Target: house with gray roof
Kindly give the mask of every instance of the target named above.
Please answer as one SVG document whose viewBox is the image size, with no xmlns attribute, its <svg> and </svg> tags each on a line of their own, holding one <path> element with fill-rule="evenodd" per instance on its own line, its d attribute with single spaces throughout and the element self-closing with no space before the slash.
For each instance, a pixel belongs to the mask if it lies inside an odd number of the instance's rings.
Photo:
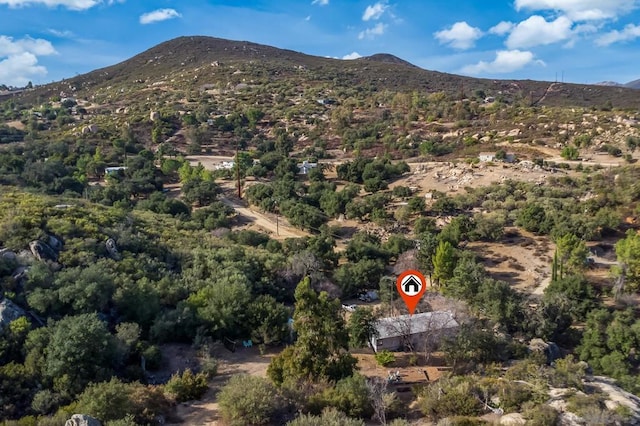
<svg viewBox="0 0 640 426">
<path fill-rule="evenodd" d="M 375 352 L 382 350 L 389 350 L 393 351 L 408 347 L 417 350 L 423 350 L 426 344 L 439 340 L 443 337 L 453 334 L 458 329 L 459 325 L 455 319 L 453 313 L 449 311 L 435 311 L 409 315 L 404 315 L 382 318 L 375 322 L 376 335 L 372 336 L 370 340 L 371 346 Z"/>
</svg>

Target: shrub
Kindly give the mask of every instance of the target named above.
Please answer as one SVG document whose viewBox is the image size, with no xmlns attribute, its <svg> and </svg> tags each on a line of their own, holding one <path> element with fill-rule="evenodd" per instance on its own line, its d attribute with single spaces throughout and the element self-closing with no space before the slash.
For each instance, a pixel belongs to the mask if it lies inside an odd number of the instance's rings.
<svg viewBox="0 0 640 426">
<path fill-rule="evenodd" d="M 80 412 L 90 415 L 104 422 L 112 420 L 116 420 L 135 410 L 129 397 L 131 392 L 131 387 L 115 378 L 107 382 L 90 384 L 79 397 L 77 408 Z"/>
<path fill-rule="evenodd" d="M 523 415 L 527 421 L 527 424 L 534 426 L 553 426 L 557 425 L 559 418 L 559 412 L 550 406 L 545 404 L 542 404 L 525 411 Z"/>
<path fill-rule="evenodd" d="M 138 424 L 151 424 L 157 421 L 158 416 L 167 416 L 171 411 L 171 402 L 166 397 L 160 387 L 154 386 L 146 386 L 139 383 L 124 383 L 114 378 L 107 382 L 90 384 L 79 397 L 75 406 L 63 407 L 57 412 L 70 410 L 88 414 L 104 422 L 116 422 L 113 424 L 124 425 L 131 424 L 127 419 L 131 418 Z"/>
<path fill-rule="evenodd" d="M 158 346 L 152 345 L 143 350 L 142 355 L 145 360 L 145 368 L 151 370 L 156 370 L 160 367 L 162 360 L 162 355 L 161 351 Z"/>
<path fill-rule="evenodd" d="M 182 374 L 174 374 L 165 386 L 165 391 L 178 402 L 182 402 L 200 399 L 208 388 L 208 378 L 206 373 L 200 373 L 194 374 L 190 369 L 186 369 Z"/>
<path fill-rule="evenodd" d="M 343 413 L 333 408 L 325 410 L 320 416 L 308 415 L 302 415 L 286 424 L 288 426 L 363 426 L 366 424 L 362 420 L 350 418 Z"/>
<path fill-rule="evenodd" d="M 424 391 L 419 401 L 419 405 L 423 414 L 435 420 L 450 416 L 473 416 L 481 414 L 483 410 L 482 404 L 476 396 L 476 391 L 467 377 L 460 377 L 445 378 L 427 387 Z"/>
<path fill-rule="evenodd" d="M 383 350 L 383 351 L 378 352 L 375 354 L 375 358 L 378 364 L 384 367 L 388 366 L 394 362 L 395 362 L 395 355 L 391 352 L 387 350 Z"/>
<path fill-rule="evenodd" d="M 48 389 L 43 389 L 45 390 L 40 391 L 35 394 L 31 404 L 32 409 L 37 413 L 42 414 L 49 414 L 55 411 L 59 406 L 62 400 L 61 396 L 55 393 Z"/>
<path fill-rule="evenodd" d="M 437 423 L 437 426 L 473 426 L 484 425 L 487 423 L 482 420 L 473 417 L 459 416 L 454 416 L 443 419 Z"/>
<path fill-rule="evenodd" d="M 365 377 L 358 374 L 345 378 L 337 382 L 335 387 L 326 389 L 321 398 L 324 405 L 335 407 L 350 417 L 367 418 L 371 417 L 373 413 L 373 409 L 370 402 L 370 396 Z"/>
<path fill-rule="evenodd" d="M 227 422 L 232 425 L 264 425 L 274 423 L 274 420 L 283 405 L 280 396 L 272 384 L 265 379 L 260 377 L 245 375 L 238 375 L 232 377 L 227 384 L 223 387 L 218 395 L 218 401 L 222 415 Z"/>
</svg>

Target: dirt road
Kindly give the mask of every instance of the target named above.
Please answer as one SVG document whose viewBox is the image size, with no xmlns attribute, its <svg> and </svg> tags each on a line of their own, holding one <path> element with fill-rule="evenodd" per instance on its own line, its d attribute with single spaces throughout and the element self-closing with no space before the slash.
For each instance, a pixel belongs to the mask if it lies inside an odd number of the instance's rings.
<svg viewBox="0 0 640 426">
<path fill-rule="evenodd" d="M 308 236 L 309 234 L 290 225 L 286 219 L 279 215 L 260 213 L 236 198 L 225 195 L 219 198 L 221 202 L 233 208 L 240 217 L 240 221 L 247 224 L 250 228 L 255 227 L 267 233 L 270 237 L 275 239 L 298 238 Z"/>
</svg>

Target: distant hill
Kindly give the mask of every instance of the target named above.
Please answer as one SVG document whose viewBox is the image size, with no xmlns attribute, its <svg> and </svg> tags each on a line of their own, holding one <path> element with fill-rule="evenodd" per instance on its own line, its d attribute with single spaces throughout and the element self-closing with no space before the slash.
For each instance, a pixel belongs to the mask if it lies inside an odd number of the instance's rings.
<svg viewBox="0 0 640 426">
<path fill-rule="evenodd" d="M 203 36 L 186 36 L 164 42 L 120 63 L 55 83 L 43 86 L 16 96 L 32 101 L 72 91 L 81 96 L 91 96 L 98 90 L 118 90 L 123 93 L 162 84 L 185 90 L 196 90 L 207 85 L 243 84 L 249 82 L 262 85 L 285 80 L 298 85 L 365 90 L 374 92 L 383 90 L 400 91 L 446 92 L 451 98 L 464 98 L 480 93 L 510 102 L 516 101 L 531 105 L 599 107 L 608 104 L 624 108 L 639 108 L 640 102 L 636 91 L 621 87 L 570 84 L 525 80 L 500 80 L 472 78 L 422 69 L 390 54 L 378 54 L 353 60 L 343 60 L 320 57 L 245 41 L 235 41 Z"/>
<path fill-rule="evenodd" d="M 605 81 L 597 83 L 595 84 L 602 86 L 621 87 L 635 89 L 640 89 L 640 79 L 623 84 L 613 81 Z"/>
<path fill-rule="evenodd" d="M 636 89 L 640 89 L 640 79 L 636 79 L 638 80 L 635 80 L 625 84 L 624 86 L 630 88 Z"/>
<path fill-rule="evenodd" d="M 595 85 L 602 86 L 621 87 L 624 87 L 624 85 L 614 81 L 604 81 L 596 83 L 595 84 Z"/>
</svg>

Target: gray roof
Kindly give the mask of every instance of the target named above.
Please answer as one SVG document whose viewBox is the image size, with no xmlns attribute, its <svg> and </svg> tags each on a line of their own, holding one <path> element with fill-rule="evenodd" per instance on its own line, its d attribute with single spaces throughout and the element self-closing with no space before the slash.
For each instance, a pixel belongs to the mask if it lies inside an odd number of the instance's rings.
<svg viewBox="0 0 640 426">
<path fill-rule="evenodd" d="M 458 327 L 459 325 L 450 311 L 436 311 L 409 315 L 404 315 L 393 317 L 381 318 L 376 323 L 376 327 L 379 339 L 417 334 L 426 332 L 430 330 L 438 330 Z"/>
</svg>

